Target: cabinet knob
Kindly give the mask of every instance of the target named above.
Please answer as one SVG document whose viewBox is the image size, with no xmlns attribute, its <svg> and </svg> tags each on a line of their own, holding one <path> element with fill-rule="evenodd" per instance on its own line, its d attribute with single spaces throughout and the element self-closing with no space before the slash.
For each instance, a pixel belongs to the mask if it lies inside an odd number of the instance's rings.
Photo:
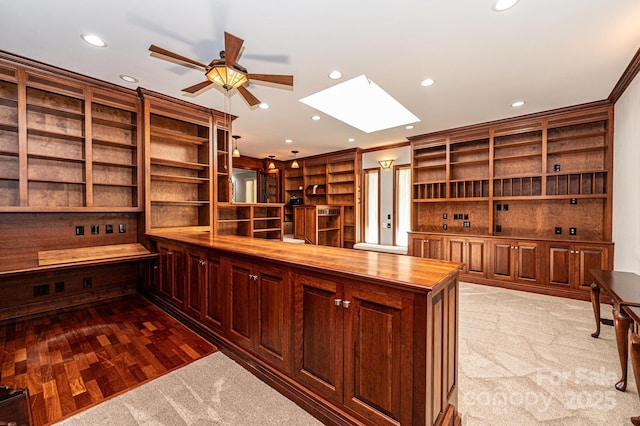
<svg viewBox="0 0 640 426">
<path fill-rule="evenodd" d="M 169 256 L 173 254 L 173 252 L 171 251 L 167 251 L 167 255 L 169 255 Z"/>
<path fill-rule="evenodd" d="M 200 266 L 204 266 L 205 265 L 205 261 L 203 260 L 199 260 L 198 262 Z"/>
<path fill-rule="evenodd" d="M 342 303 L 342 304 L 344 308 L 348 308 L 350 307 L 350 303 L 352 302 L 345 300 Z"/>
<path fill-rule="evenodd" d="M 578 254 L 580 253 L 580 250 L 576 250 L 575 253 Z"/>
<path fill-rule="evenodd" d="M 340 299 L 334 299 L 334 302 L 335 306 L 340 306 L 342 302 L 342 300 Z"/>
<path fill-rule="evenodd" d="M 514 248 L 515 250 L 519 250 L 517 249 L 520 247 L 516 246 Z"/>
<path fill-rule="evenodd" d="M 570 254 L 574 254 L 574 251 L 572 250 L 570 250 Z"/>
</svg>

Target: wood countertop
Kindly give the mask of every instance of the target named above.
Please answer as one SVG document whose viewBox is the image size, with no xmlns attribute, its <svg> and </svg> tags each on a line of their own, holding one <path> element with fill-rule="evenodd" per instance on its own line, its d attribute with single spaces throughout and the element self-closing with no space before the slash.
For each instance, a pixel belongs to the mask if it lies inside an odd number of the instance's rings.
<svg viewBox="0 0 640 426">
<path fill-rule="evenodd" d="M 223 251 L 240 255 L 256 257 L 339 276 L 346 276 L 408 288 L 419 291 L 428 290 L 458 274 L 461 264 L 456 262 L 425 259 L 402 255 L 322 246 L 294 244 L 285 242 L 237 236 L 214 236 L 208 232 L 184 230 L 156 230 L 146 235 L 153 238 L 161 239 Z"/>
</svg>

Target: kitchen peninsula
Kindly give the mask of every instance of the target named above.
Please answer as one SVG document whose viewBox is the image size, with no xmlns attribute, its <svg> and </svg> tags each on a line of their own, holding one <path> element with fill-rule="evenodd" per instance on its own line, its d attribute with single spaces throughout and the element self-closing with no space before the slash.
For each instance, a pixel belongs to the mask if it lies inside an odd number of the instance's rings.
<svg viewBox="0 0 640 426">
<path fill-rule="evenodd" d="M 458 263 L 318 246 L 304 245 L 234 236 L 217 236 L 198 230 L 156 230 L 147 234 L 152 250 L 159 252 L 159 266 L 145 291 L 152 300 L 212 341 L 243 366 L 325 422 L 336 424 L 458 424 L 457 410 Z"/>
</svg>

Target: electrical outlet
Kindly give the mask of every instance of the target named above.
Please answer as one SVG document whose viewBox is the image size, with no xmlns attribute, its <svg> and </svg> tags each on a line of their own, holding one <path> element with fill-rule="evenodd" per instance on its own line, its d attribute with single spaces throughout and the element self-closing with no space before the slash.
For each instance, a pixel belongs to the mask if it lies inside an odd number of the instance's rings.
<svg viewBox="0 0 640 426">
<path fill-rule="evenodd" d="M 91 288 L 92 284 L 92 279 L 90 278 L 83 278 L 83 288 Z"/>
<path fill-rule="evenodd" d="M 99 234 L 99 225 L 91 225 L 91 234 L 93 234 L 94 235 Z"/>
<path fill-rule="evenodd" d="M 454 220 L 458 220 L 458 214 L 454 214 L 454 218 L 453 216 Z"/>
<path fill-rule="evenodd" d="M 569 230 L 569 235 L 577 235 L 577 229 L 574 227 L 570 227 Z"/>
<path fill-rule="evenodd" d="M 48 284 L 44 284 L 42 285 L 34 286 L 33 289 L 33 296 L 35 297 L 39 296 L 48 295 L 49 293 L 49 286 Z"/>
<path fill-rule="evenodd" d="M 55 292 L 57 293 L 64 292 L 65 286 L 64 287 L 64 282 L 56 282 L 55 285 Z"/>
<path fill-rule="evenodd" d="M 466 221 L 464 222 L 463 223 L 463 227 L 468 228 L 470 228 L 471 227 L 470 222 Z"/>
<path fill-rule="evenodd" d="M 509 205 L 508 204 L 504 204 L 503 206 L 503 210 L 506 211 L 510 210 L 509 209 Z"/>
<path fill-rule="evenodd" d="M 107 234 L 109 234 L 113 233 L 113 226 L 112 224 L 109 224 L 105 225 L 105 233 Z"/>
<path fill-rule="evenodd" d="M 498 211 L 502 211 L 502 204 L 497 204 L 496 206 L 496 210 Z"/>
<path fill-rule="evenodd" d="M 119 224 L 118 227 L 119 233 L 126 233 L 126 225 L 124 224 Z"/>
<path fill-rule="evenodd" d="M 447 213 L 443 213 L 443 219 L 446 219 L 444 220 L 448 219 L 448 214 Z"/>
<path fill-rule="evenodd" d="M 578 204 L 578 200 L 575 198 L 571 198 L 570 200 L 570 204 L 572 205 L 576 205 Z"/>
<path fill-rule="evenodd" d="M 447 224 L 443 224 L 443 230 L 447 230 L 448 229 L 448 225 Z"/>
<path fill-rule="evenodd" d="M 555 227 L 555 230 L 554 231 L 556 235 L 561 235 L 562 233 L 562 227 Z"/>
<path fill-rule="evenodd" d="M 502 229 L 501 225 L 496 225 L 495 230 L 495 232 L 501 232 L 502 230 Z"/>
<path fill-rule="evenodd" d="M 84 226 L 76 226 L 75 229 L 75 235 L 79 236 L 84 235 Z"/>
<path fill-rule="evenodd" d="M 464 214 L 464 220 L 469 220 L 469 214 Z"/>
</svg>

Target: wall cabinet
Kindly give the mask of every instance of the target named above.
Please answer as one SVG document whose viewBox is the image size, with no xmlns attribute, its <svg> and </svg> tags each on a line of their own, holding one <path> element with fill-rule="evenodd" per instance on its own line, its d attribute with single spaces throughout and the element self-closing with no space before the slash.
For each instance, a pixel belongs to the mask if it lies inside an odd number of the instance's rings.
<svg viewBox="0 0 640 426">
<path fill-rule="evenodd" d="M 252 352 L 271 364 L 285 371 L 290 371 L 292 359 L 290 353 L 291 319 L 291 292 L 289 276 L 287 272 L 269 265 L 235 259 L 223 258 L 222 263 L 227 278 L 228 300 L 228 336 L 231 341 Z"/>
<path fill-rule="evenodd" d="M 580 290 L 589 291 L 590 287 L 593 282 L 593 278 L 588 269 L 611 269 L 612 261 L 610 257 L 609 247 L 587 244 L 573 244 L 549 243 L 548 248 L 547 279 L 549 284 L 553 286 L 558 286 Z"/>
<path fill-rule="evenodd" d="M 539 244 L 535 242 L 500 240 L 491 243 L 492 250 L 491 255 L 492 262 L 491 273 L 490 277 L 494 279 L 537 284 L 541 282 L 540 277 L 540 253 Z"/>
</svg>

